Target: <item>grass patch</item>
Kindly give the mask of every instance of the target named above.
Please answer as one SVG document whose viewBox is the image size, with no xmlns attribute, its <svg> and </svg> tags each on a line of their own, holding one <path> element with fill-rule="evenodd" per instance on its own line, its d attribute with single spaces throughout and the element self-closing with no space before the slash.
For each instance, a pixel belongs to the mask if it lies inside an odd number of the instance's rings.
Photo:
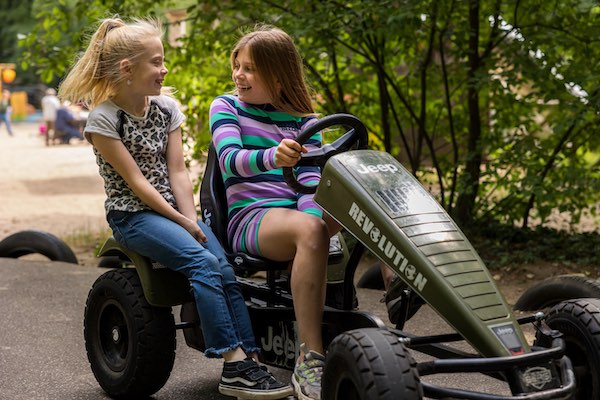
<svg viewBox="0 0 600 400">
<path fill-rule="evenodd" d="M 89 256 L 95 256 L 100 247 L 104 242 L 112 233 L 109 228 L 101 229 L 92 229 L 89 227 L 74 231 L 60 238 L 66 243 L 77 253 L 82 253 L 89 252 Z"/>
</svg>

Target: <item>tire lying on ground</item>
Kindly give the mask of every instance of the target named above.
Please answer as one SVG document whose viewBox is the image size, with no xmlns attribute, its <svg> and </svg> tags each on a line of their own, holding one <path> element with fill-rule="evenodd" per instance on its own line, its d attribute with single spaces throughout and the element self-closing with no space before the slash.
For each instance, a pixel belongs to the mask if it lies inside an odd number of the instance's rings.
<svg viewBox="0 0 600 400">
<path fill-rule="evenodd" d="M 560 275 L 542 280 L 525 291 L 516 302 L 513 308 L 520 311 L 533 311 L 545 309 L 553 306 L 563 301 L 578 298 L 600 298 L 600 282 L 580 275 Z"/>
<path fill-rule="evenodd" d="M 62 240 L 50 233 L 36 230 L 24 230 L 12 234 L 0 241 L 0 257 L 17 258 L 31 254 L 40 254 L 53 261 L 59 261 L 77 264 L 78 260 L 71 248 Z"/>
<path fill-rule="evenodd" d="M 369 267 L 364 273 L 359 280 L 357 284 L 357 288 L 364 288 L 381 290 L 385 289 L 383 279 L 381 274 L 380 263 L 376 262 Z"/>
</svg>

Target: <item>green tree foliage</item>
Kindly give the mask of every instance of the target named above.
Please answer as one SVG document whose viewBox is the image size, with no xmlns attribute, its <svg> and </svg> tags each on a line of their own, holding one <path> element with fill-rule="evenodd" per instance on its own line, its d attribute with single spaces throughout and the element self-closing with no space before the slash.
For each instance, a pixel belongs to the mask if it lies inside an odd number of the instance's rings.
<svg viewBox="0 0 600 400">
<path fill-rule="evenodd" d="M 167 82 L 175 87 L 188 115 L 187 133 L 195 145 L 198 158 L 209 140 L 207 123 L 208 107 L 213 97 L 231 89 L 229 51 L 243 30 L 262 22 L 279 26 L 291 34 L 300 47 L 321 114 L 349 111 L 362 119 L 369 129 L 372 147 L 383 149 L 398 157 L 438 198 L 442 205 L 463 223 L 485 218 L 527 226 L 532 220 L 545 222 L 553 209 L 570 214 L 575 223 L 583 211 L 599 201 L 598 134 L 600 35 L 600 7 L 593 0 L 357 0 L 353 1 L 291 0 L 214 0 L 191 3 L 187 9 L 187 36 L 181 40 L 182 47 L 166 49 L 170 71 Z M 131 0 L 113 2 L 73 0 L 63 11 L 56 5 L 38 11 L 39 26 L 23 43 L 44 74 L 62 74 L 75 49 L 81 48 L 81 28 L 104 13 L 116 12 L 129 16 L 158 12 L 158 6 Z M 53 26 L 72 33 L 55 36 Z M 53 53 L 56 42 L 66 42 Z"/>
<path fill-rule="evenodd" d="M 18 45 L 18 38 L 30 32 L 36 22 L 30 17 L 33 0 L 18 1 L 14 0 L 0 0 L 0 19 L 2 22 L 0 25 L 0 63 L 12 63 L 16 64 L 21 57 L 22 52 Z M 29 78 L 17 65 L 17 75 L 14 83 L 19 84 L 26 82 L 28 83 Z"/>
</svg>

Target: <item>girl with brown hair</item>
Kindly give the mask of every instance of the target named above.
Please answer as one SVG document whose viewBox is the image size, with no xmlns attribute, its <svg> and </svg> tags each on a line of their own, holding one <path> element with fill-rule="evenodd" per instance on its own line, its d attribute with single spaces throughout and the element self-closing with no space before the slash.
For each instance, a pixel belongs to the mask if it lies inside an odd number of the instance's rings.
<svg viewBox="0 0 600 400">
<path fill-rule="evenodd" d="M 291 289 L 302 348 L 291 380 L 300 399 L 321 399 L 321 376 L 324 363 L 324 352 L 321 331 L 322 316 L 325 302 L 326 272 L 330 237 L 339 230 L 338 226 L 313 200 L 313 196 L 297 194 L 287 186 L 282 175 L 282 167 L 294 167 L 302 154 L 312 148 L 321 146 L 321 134 L 315 134 L 303 147 L 294 140 L 299 134 L 317 121 L 312 104 L 309 89 L 304 78 L 302 60 L 290 36 L 280 29 L 264 26 L 242 37 L 231 53 L 232 78 L 235 84 L 235 94 L 216 97 L 211 106 L 210 122 L 213 139 L 226 189 L 229 222 L 228 233 L 233 250 L 262 256 L 275 261 L 291 261 Z M 300 167 L 297 180 L 305 184 L 317 183 L 321 177 L 318 167 Z"/>
</svg>

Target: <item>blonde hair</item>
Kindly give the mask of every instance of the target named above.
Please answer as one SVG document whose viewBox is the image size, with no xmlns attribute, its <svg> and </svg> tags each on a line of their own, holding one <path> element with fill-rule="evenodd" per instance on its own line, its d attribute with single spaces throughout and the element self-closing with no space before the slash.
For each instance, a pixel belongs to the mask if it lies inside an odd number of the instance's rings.
<svg viewBox="0 0 600 400">
<path fill-rule="evenodd" d="M 145 19 L 135 19 L 128 23 L 116 17 L 101 20 L 98 28 L 91 38 L 85 52 L 81 55 L 60 85 L 59 90 L 59 97 L 63 100 L 69 100 L 73 102 L 82 102 L 87 106 L 91 108 L 103 102 L 115 94 L 117 86 L 125 79 L 121 74 L 120 65 L 122 60 L 128 59 L 135 69 L 138 57 L 143 54 L 148 38 L 155 37 L 162 38 L 163 34 L 162 26 L 159 20 L 151 18 Z"/>
<path fill-rule="evenodd" d="M 305 80 L 304 69 L 301 56 L 292 39 L 287 33 L 273 26 L 265 25 L 258 27 L 253 31 L 244 35 L 237 43 L 231 53 L 230 60 L 233 69 L 239 52 L 243 47 L 248 49 L 249 55 L 253 62 L 257 72 L 265 83 L 267 90 L 273 99 L 273 106 L 277 109 L 290 114 L 303 116 L 314 114 L 309 88 Z M 278 82 L 280 86 L 280 92 L 277 86 Z"/>
</svg>

